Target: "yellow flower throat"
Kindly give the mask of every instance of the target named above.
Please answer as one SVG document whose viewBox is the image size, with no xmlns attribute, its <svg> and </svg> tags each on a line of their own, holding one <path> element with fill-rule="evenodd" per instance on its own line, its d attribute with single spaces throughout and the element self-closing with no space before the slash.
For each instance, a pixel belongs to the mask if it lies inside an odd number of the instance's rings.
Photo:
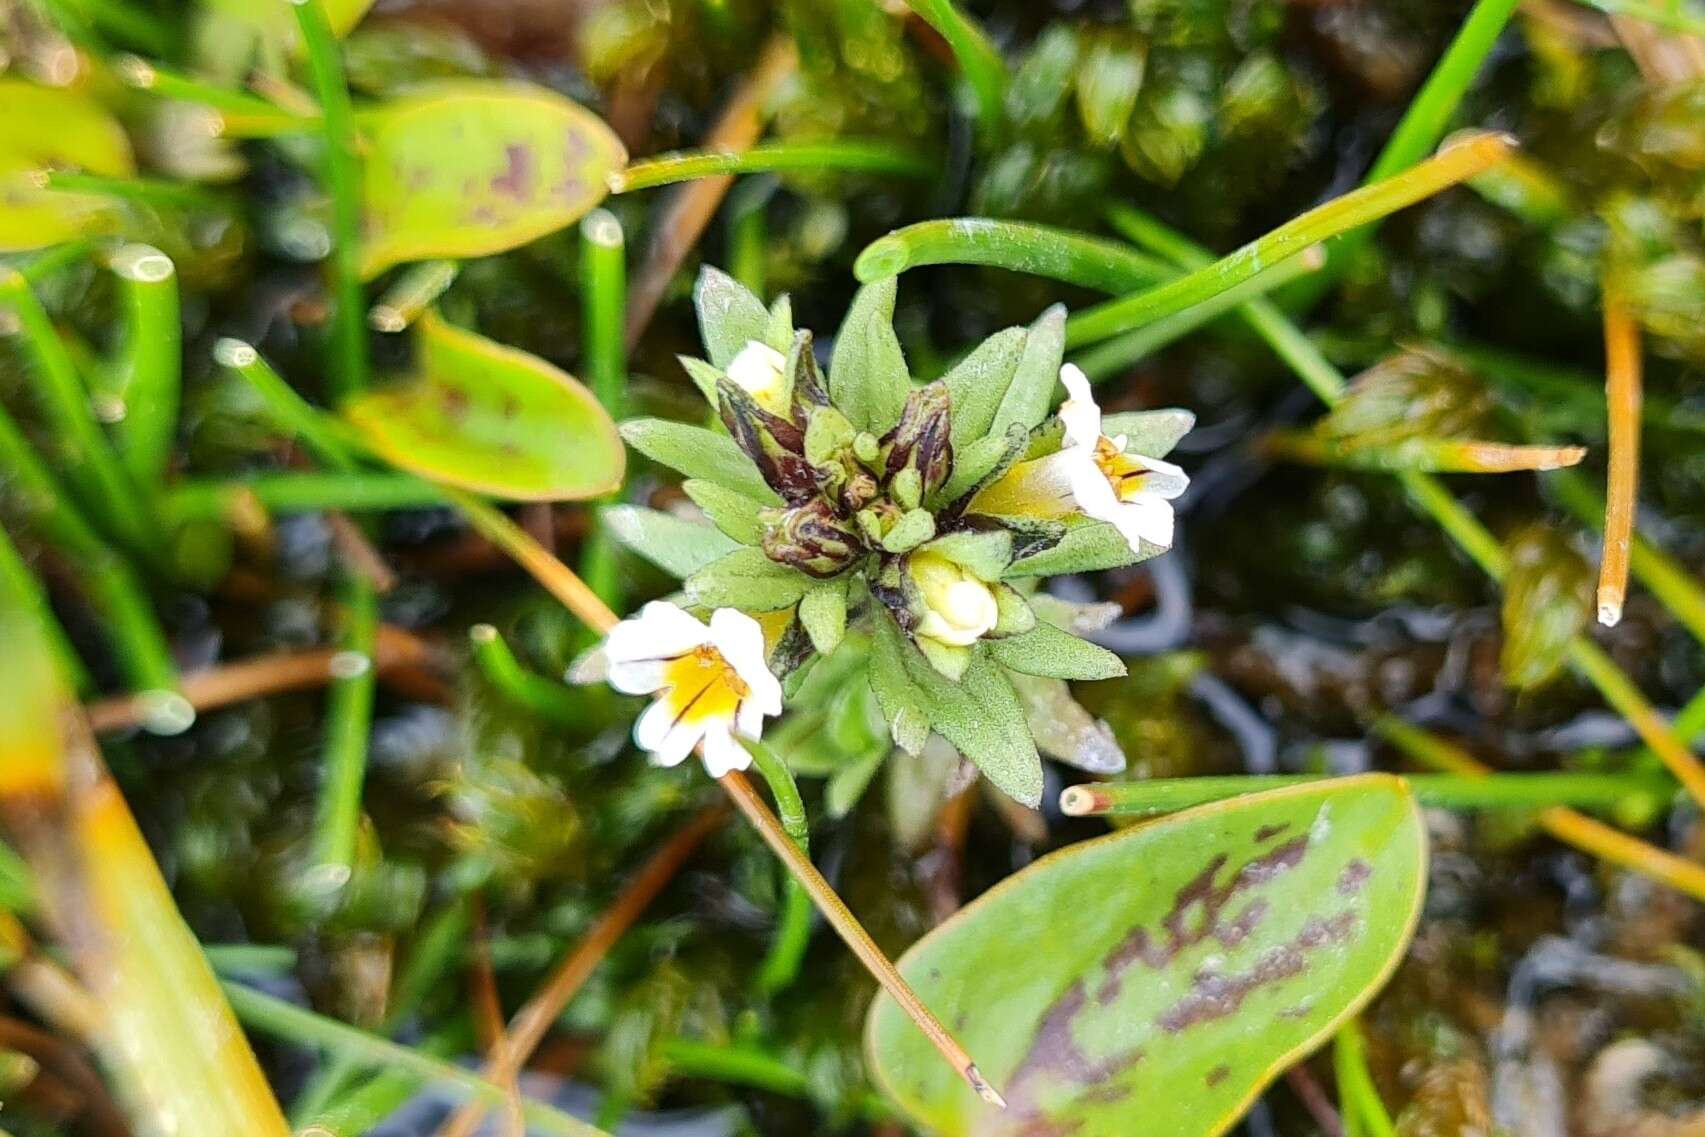
<svg viewBox="0 0 1705 1137">
<path fill-rule="evenodd" d="M 708 721 L 733 719 L 740 704 L 750 693 L 750 688 L 714 646 L 702 645 L 664 664 L 664 677 L 667 687 L 664 697 L 675 723 L 698 723 Z"/>
</svg>

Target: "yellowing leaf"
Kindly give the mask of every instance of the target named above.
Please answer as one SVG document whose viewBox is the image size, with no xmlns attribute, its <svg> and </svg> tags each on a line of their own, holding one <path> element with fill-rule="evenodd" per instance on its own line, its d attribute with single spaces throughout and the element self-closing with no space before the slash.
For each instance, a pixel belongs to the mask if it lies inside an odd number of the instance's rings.
<svg viewBox="0 0 1705 1137">
<path fill-rule="evenodd" d="M 517 247 L 579 220 L 608 194 L 608 175 L 625 164 L 626 154 L 618 138 L 599 118 L 571 101 L 543 88 L 493 81 L 465 80 L 436 84 L 361 117 L 368 144 L 364 164 L 365 225 L 361 270 L 368 279 L 394 264 L 413 260 L 483 256 Z"/>
<path fill-rule="evenodd" d="M 18 251 L 41 248 L 83 235 L 111 210 L 111 203 L 102 196 L 42 189 L 32 176 L 43 170 L 71 170 L 116 177 L 132 176 L 135 168 L 129 141 L 116 119 L 98 102 L 74 90 L 37 85 L 20 79 L 0 78 L 0 177 L 0 251 Z"/>
<path fill-rule="evenodd" d="M 620 487 L 626 456 L 612 420 L 584 385 L 542 359 L 450 325 L 430 313 L 419 322 L 417 377 L 409 383 L 360 395 L 342 409 L 371 450 L 395 466 L 440 483 L 510 500 L 575 500 L 600 496 Z"/>
<path fill-rule="evenodd" d="M 1427 850 L 1420 813 L 1400 778 L 1370 775 L 1232 799 L 1071 847 L 1004 881 L 919 942 L 900 960 L 900 970 L 1011 1103 L 1004 1113 L 983 1104 L 886 996 L 878 997 L 867 1022 L 867 1060 L 878 1082 L 918 1127 L 941 1137 L 1131 1137 L 1212 1137 L 1230 1127 L 1264 1086 L 1369 1000 L 1399 961 L 1419 913 Z"/>
</svg>

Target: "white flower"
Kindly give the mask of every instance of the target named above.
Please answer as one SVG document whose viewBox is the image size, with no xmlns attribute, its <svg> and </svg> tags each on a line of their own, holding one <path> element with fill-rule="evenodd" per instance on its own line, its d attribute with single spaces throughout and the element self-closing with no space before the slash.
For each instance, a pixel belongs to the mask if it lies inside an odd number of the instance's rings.
<svg viewBox="0 0 1705 1137">
<path fill-rule="evenodd" d="M 1090 517 L 1113 524 L 1125 538 L 1133 552 L 1140 552 L 1140 541 L 1170 548 L 1174 530 L 1174 511 L 1169 501 L 1180 496 L 1188 486 L 1188 476 L 1176 465 L 1139 455 L 1125 453 L 1126 437 L 1109 438 L 1102 433 L 1102 414 L 1092 395 L 1088 379 L 1076 365 L 1063 365 L 1060 376 L 1069 396 L 1058 412 L 1065 429 L 1065 445 L 1060 454 L 1077 508 Z"/>
<path fill-rule="evenodd" d="M 972 644 L 995 627 L 1000 615 L 997 599 L 989 585 L 967 572 L 963 567 L 940 554 L 926 551 L 915 553 L 908 559 L 908 570 L 924 601 L 925 611 L 913 630 L 916 636 L 927 637 L 951 646 L 962 647 Z"/>
<path fill-rule="evenodd" d="M 749 340 L 729 363 L 726 373 L 729 379 L 753 397 L 760 406 L 772 413 L 785 416 L 788 409 L 789 394 L 786 373 L 786 359 L 783 354 L 761 341 Z"/>
<path fill-rule="evenodd" d="M 762 629 L 749 615 L 726 607 L 713 612 L 708 626 L 672 603 L 656 601 L 646 604 L 638 616 L 623 620 L 611 630 L 604 643 L 610 685 L 627 694 L 656 694 L 657 698 L 634 723 L 634 740 L 659 765 L 676 766 L 702 742 L 701 757 L 713 778 L 751 766 L 751 756 L 734 736 L 759 739 L 764 718 L 782 712 L 781 685 L 767 667 Z"/>
</svg>

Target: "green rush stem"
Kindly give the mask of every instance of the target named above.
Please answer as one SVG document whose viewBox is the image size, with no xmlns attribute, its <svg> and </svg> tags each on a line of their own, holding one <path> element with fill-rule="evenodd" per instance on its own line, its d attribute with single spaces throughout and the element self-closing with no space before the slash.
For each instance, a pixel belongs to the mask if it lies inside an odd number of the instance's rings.
<svg viewBox="0 0 1705 1137">
<path fill-rule="evenodd" d="M 123 345 L 117 361 L 118 395 L 125 415 L 114 427 L 122 459 L 136 485 L 152 489 L 161 485 L 167 472 L 176 429 L 181 389 L 182 340 L 178 286 L 173 262 L 163 253 L 147 245 L 128 245 L 114 252 L 108 265 L 120 280 L 127 320 Z"/>
<path fill-rule="evenodd" d="M 93 26 L 105 35 L 126 41 L 126 45 L 143 49 L 156 54 L 164 54 L 172 50 L 176 37 L 170 27 L 143 6 L 111 0 L 78 0 L 74 6 L 63 0 L 48 0 L 46 7 L 56 15 L 70 14 L 70 9 L 76 7 L 77 13 L 70 18 L 73 24 L 82 25 L 81 15 L 86 14 Z"/>
<path fill-rule="evenodd" d="M 54 481 L 9 414 L 0 407 L 0 465 L 14 480 L 14 491 L 24 502 L 26 519 L 48 542 L 57 546 L 104 617 L 103 632 L 113 641 L 114 653 L 128 684 L 136 692 L 159 692 L 162 700 L 179 686 L 167 636 L 157 620 L 141 584 L 125 562 L 111 550 Z M 181 719 L 184 706 L 162 704 L 161 709 Z M 165 730 L 171 721 L 164 713 L 154 725 Z"/>
<path fill-rule="evenodd" d="M 444 493 L 431 483 L 410 474 L 365 470 L 348 472 L 292 471 L 261 473 L 233 480 L 190 480 L 177 483 L 163 493 L 163 513 L 173 520 L 228 520 L 241 513 L 244 501 L 253 501 L 270 512 L 285 513 L 328 511 L 371 512 L 434 507 L 445 504 Z"/>
<path fill-rule="evenodd" d="M 160 550 L 160 533 L 150 519 L 149 509 L 91 413 L 86 390 L 71 355 L 53 327 L 47 313 L 23 278 L 14 272 L 0 277 L 0 302 L 8 302 L 17 314 L 27 355 L 33 362 L 37 382 L 33 384 L 42 410 L 60 444 L 66 472 L 80 492 L 78 497 L 112 532 L 137 551 L 157 556 Z"/>
<path fill-rule="evenodd" d="M 411 324 L 451 286 L 459 271 L 459 262 L 451 260 L 421 262 L 407 266 L 368 312 L 368 325 L 375 330 L 387 333 L 401 333 Z"/>
<path fill-rule="evenodd" d="M 874 241 L 861 252 L 853 267 L 858 280 L 866 283 L 924 265 L 969 264 L 1002 268 L 1116 294 L 1150 286 L 1177 277 L 1174 267 L 1116 242 L 1042 225 L 977 217 L 963 217 L 922 222 L 896 230 Z"/>
<path fill-rule="evenodd" d="M 582 358 L 590 388 L 608 413 L 619 421 L 626 412 L 627 356 L 624 339 L 627 288 L 624 235 L 618 219 L 607 210 L 599 209 L 589 214 L 581 223 Z M 593 526 L 581 556 L 580 575 L 604 603 L 616 612 L 626 608 L 616 548 L 606 528 L 594 513 Z"/>
<path fill-rule="evenodd" d="M 323 773 L 314 826 L 316 866 L 341 888 L 353 872 L 361 814 L 362 797 L 376 684 L 376 658 L 379 609 L 375 586 L 364 574 L 350 572 L 342 575 L 340 600 L 347 620 L 333 672 L 322 741 Z"/>
<path fill-rule="evenodd" d="M 243 974 L 280 975 L 294 970 L 299 962 L 299 953 L 289 946 L 248 943 L 212 944 L 203 943 L 202 950 L 210 966 L 221 975 Z"/>
<path fill-rule="evenodd" d="M 339 399 L 363 390 L 368 384 L 368 361 L 359 242 L 361 223 L 360 179 L 352 108 L 343 70 L 339 45 L 328 21 L 321 0 L 292 0 L 308 58 L 308 67 L 323 114 L 323 176 L 333 207 L 332 285 L 335 305 L 332 334 L 337 367 L 334 373 L 333 395 Z"/>
<path fill-rule="evenodd" d="M 1115 376 L 1137 362 L 1230 311 L 1320 268 L 1324 261 L 1314 246 L 1194 305 L 1163 317 L 1079 353 L 1073 359 L 1093 382 Z"/>
<path fill-rule="evenodd" d="M 1699 641 L 1705 645 L 1705 588 L 1676 561 L 1646 538 L 1635 533 L 1631 550 L 1631 567 L 1634 574 L 1664 605 L 1671 615 Z M 1602 529 L 1605 513 L 1604 497 L 1589 485 L 1585 478 L 1573 471 L 1556 471 L 1547 476 L 1547 482 L 1563 505 L 1589 526 Z"/>
<path fill-rule="evenodd" d="M 699 1078 L 757 1089 L 784 1096 L 807 1099 L 811 1096 L 808 1076 L 795 1065 L 748 1046 L 714 1044 L 682 1038 L 663 1042 L 661 1053 L 674 1075 L 686 1078 Z M 858 1110 L 868 1120 L 889 1120 L 894 1112 L 883 1099 L 873 1093 L 865 1093 L 858 1098 Z"/>
<path fill-rule="evenodd" d="M 767 220 L 765 207 L 774 190 L 774 184 L 758 181 L 745 183 L 730 192 L 728 203 L 728 254 L 730 274 L 756 296 L 763 297 L 767 291 Z"/>
<path fill-rule="evenodd" d="M 1449 353 L 1463 360 L 1488 379 L 1500 385 L 1515 388 L 1552 402 L 1565 402 L 1579 409 L 1583 427 L 1594 426 L 1601 438 L 1604 413 L 1603 377 L 1526 357 L 1483 344 L 1447 342 L 1444 346 Z M 1646 426 L 1705 435 L 1705 413 L 1679 404 L 1673 400 L 1643 392 L 1641 417 Z"/>
<path fill-rule="evenodd" d="M 1521 0 L 1478 0 L 1411 103 L 1370 168 L 1363 183 L 1365 188 L 1416 166 L 1441 142 L 1467 91 Z M 1308 308 L 1324 295 L 1346 266 L 1354 262 L 1361 251 L 1370 245 L 1378 227 L 1351 235 L 1329 252 L 1327 268 L 1318 276 L 1296 287 L 1288 299 L 1287 310 L 1295 311 Z"/>
<path fill-rule="evenodd" d="M 1705 805 L 1705 769 L 1670 725 L 1663 720 L 1628 677 L 1591 639 L 1579 634 L 1571 642 L 1568 655 L 1574 668 L 1597 687 L 1608 703 L 1627 718 L 1643 740 L 1697 801 Z M 1500 542 L 1436 478 L 1424 472 L 1404 471 L 1394 475 L 1414 502 L 1435 520 L 1470 558 L 1496 582 L 1502 582 L 1507 562 Z M 1347 383 L 1337 369 L 1299 329 L 1272 306 L 1264 312 L 1252 304 L 1242 309 L 1246 320 L 1326 405 L 1335 406 L 1341 399 Z M 1188 239 L 1174 232 L 1169 239 L 1182 243 Z M 1148 223 L 1150 230 L 1161 225 L 1151 218 Z M 1196 249 L 1195 256 L 1208 255 Z"/>
<path fill-rule="evenodd" d="M 31 286 L 35 286 L 86 257 L 94 246 L 92 242 L 85 240 L 73 240 L 56 245 L 28 259 L 14 263 L 11 267 Z"/>
<path fill-rule="evenodd" d="M 1536 810 L 1558 805 L 1604 810 L 1622 806 L 1635 796 L 1659 801 L 1672 789 L 1667 779 L 1633 775 L 1570 772 L 1473 776 L 1449 774 L 1401 775 L 1422 806 L 1459 810 L 1503 809 Z M 1072 816 L 1151 816 L 1280 787 L 1334 780 L 1318 775 L 1251 775 L 1152 779 L 1139 782 L 1089 784 L 1070 788 L 1062 794 L 1062 807 Z"/>
<path fill-rule="evenodd" d="M 255 137 L 312 133 L 321 129 L 320 116 L 302 116 L 249 93 L 221 88 L 158 66 L 137 56 L 125 55 L 114 59 L 114 69 L 130 87 L 149 92 L 165 99 L 193 103 L 218 112 L 226 119 L 227 133 L 234 136 Z"/>
<path fill-rule="evenodd" d="M 351 473 L 358 467 L 355 456 L 359 448 L 351 436 L 346 436 L 341 422 L 311 405 L 273 369 L 253 347 L 239 340 L 224 338 L 216 343 L 213 354 L 217 362 L 235 371 L 261 395 L 275 424 L 289 436 L 298 439 L 312 451 L 317 459 L 341 473 Z"/>
<path fill-rule="evenodd" d="M 392 1115 L 420 1090 L 421 1076 L 406 1070 L 384 1069 L 363 1083 L 344 1089 L 334 1101 L 328 1101 L 307 1115 L 307 1122 L 292 1121 L 293 1131 L 300 1137 L 361 1137 Z M 433 1059 L 448 1060 L 467 1047 L 470 1033 L 463 1025 L 431 1032 L 413 1047 L 415 1052 Z M 352 1080 L 360 1074 L 360 1065 L 339 1054 L 333 1061 L 346 1064 Z"/>
<path fill-rule="evenodd" d="M 89 694 L 93 689 L 92 680 L 53 611 L 48 597 L 38 577 L 31 570 L 3 527 L 0 527 L 0 579 L 13 595 L 24 599 L 45 636 L 63 671 L 79 694 Z"/>
<path fill-rule="evenodd" d="M 892 143 L 880 140 L 841 139 L 810 142 L 785 142 L 761 144 L 744 151 L 676 151 L 637 161 L 609 177 L 611 192 L 624 193 L 688 180 L 725 175 L 788 171 L 813 172 L 862 172 L 914 178 L 931 178 L 938 173 L 937 167 L 921 156 L 895 147 Z"/>
<path fill-rule="evenodd" d="M 464 948 L 471 923 L 466 899 L 459 899 L 440 910 L 418 936 L 396 980 L 379 1030 L 391 1035 L 445 979 Z M 342 1111 L 351 1099 L 370 1089 L 376 1098 L 381 1096 L 374 1084 L 394 1078 L 404 1078 L 412 1090 L 418 1079 L 389 1072 L 374 1078 L 369 1085 L 345 1094 L 362 1070 L 360 1059 L 346 1052 L 335 1053 L 307 1084 L 292 1104 L 290 1120 L 293 1131 L 299 1133 L 316 1120 L 324 1126 L 329 1118 L 355 1116 Z M 327 1127 L 335 1134 L 362 1133 L 366 1129 L 350 1129 L 346 1120 L 344 1129 Z M 420 1048 L 441 1057 L 427 1045 Z"/>
<path fill-rule="evenodd" d="M 908 6 L 946 41 L 974 95 L 979 119 L 986 131 L 993 131 L 1000 123 L 1007 76 L 1005 63 L 982 29 L 956 7 L 951 0 L 905 0 Z"/>
<path fill-rule="evenodd" d="M 492 1106 L 501 1107 L 510 1099 L 507 1090 L 458 1065 L 325 1017 L 239 984 L 226 982 L 222 985 L 236 1015 L 249 1027 L 275 1037 L 349 1056 L 367 1066 L 407 1072 L 425 1080 L 456 1087 Z M 555 1108 L 524 1097 L 523 1114 L 538 1133 L 559 1137 L 610 1137 L 603 1132 Z"/>
<path fill-rule="evenodd" d="M 1351 1018 L 1342 1025 L 1334 1040 L 1334 1069 L 1338 1090 L 1340 1110 L 1348 1137 L 1352 1134 L 1364 1134 L 1368 1137 L 1396 1137 L 1396 1128 L 1380 1098 L 1367 1064 L 1363 1040 L 1358 1022 Z"/>
<path fill-rule="evenodd" d="M 215 193 L 194 185 L 147 178 L 121 178 L 48 170 L 40 174 L 45 189 L 60 192 L 103 195 L 146 204 L 174 206 L 188 208 L 209 208 L 219 205 L 219 197 Z"/>
<path fill-rule="evenodd" d="M 1111 300 L 1077 313 L 1067 321 L 1067 346 L 1080 346 L 1144 325 L 1203 302 L 1314 245 L 1405 208 L 1492 166 L 1513 148 L 1513 141 L 1503 135 L 1480 133 L 1453 143 L 1431 158 L 1399 174 L 1357 189 L 1311 210 L 1216 261 L 1151 289 Z"/>
<path fill-rule="evenodd" d="M 797 977 L 810 936 L 812 905 L 810 895 L 802 885 L 783 869 L 783 908 L 774 939 L 755 981 L 760 992 L 773 995 L 788 987 Z M 784 760 L 761 742 L 745 741 L 746 747 L 753 757 L 755 766 L 770 788 L 783 829 L 798 848 L 809 856 L 809 824 L 804 804 L 791 771 Z"/>
<path fill-rule="evenodd" d="M 559 726 L 571 727 L 584 723 L 585 711 L 561 684 L 528 669 L 520 662 L 496 628 L 489 624 L 476 624 L 469 630 L 469 640 L 473 659 L 488 683 L 505 699 L 544 720 Z"/>
</svg>

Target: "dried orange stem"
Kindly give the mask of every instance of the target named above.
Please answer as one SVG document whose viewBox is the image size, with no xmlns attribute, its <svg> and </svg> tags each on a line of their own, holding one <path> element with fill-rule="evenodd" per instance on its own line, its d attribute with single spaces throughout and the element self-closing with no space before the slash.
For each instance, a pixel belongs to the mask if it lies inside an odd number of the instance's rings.
<svg viewBox="0 0 1705 1137">
<path fill-rule="evenodd" d="M 1597 597 L 1599 622 L 1613 627 L 1621 617 L 1627 590 L 1639 470 L 1639 430 L 1642 395 L 1642 361 L 1638 326 L 1630 313 L 1607 286 L 1604 301 L 1604 330 L 1607 362 L 1606 395 L 1609 424 L 1609 454 L 1606 516 Z"/>
<path fill-rule="evenodd" d="M 984 1078 L 964 1050 L 923 1003 L 808 858 L 794 843 L 766 803 L 757 795 L 746 778 L 736 771 L 719 779 L 720 784 L 801 885 L 808 890 L 821 911 L 868 970 L 895 999 L 942 1054 L 984 1100 L 1004 1108 L 1004 1099 Z M 569 568 L 500 511 L 471 496 L 447 488 L 446 492 L 482 534 L 507 552 L 543 586 L 595 631 L 605 635 L 620 618 Z M 444 1129 L 440 1137 L 470 1137 L 473 1125 Z"/>
<path fill-rule="evenodd" d="M 644 865 L 574 949 L 553 971 L 541 988 L 514 1015 L 505 1034 L 496 1041 L 482 1074 L 488 1080 L 508 1088 L 564 1009 L 622 935 L 626 933 L 703 840 L 726 820 L 726 807 L 715 807 L 702 811 L 656 853 Z M 439 1129 L 439 1137 L 471 1137 L 485 1115 L 486 1103 L 476 1099 L 463 1106 Z"/>
</svg>

